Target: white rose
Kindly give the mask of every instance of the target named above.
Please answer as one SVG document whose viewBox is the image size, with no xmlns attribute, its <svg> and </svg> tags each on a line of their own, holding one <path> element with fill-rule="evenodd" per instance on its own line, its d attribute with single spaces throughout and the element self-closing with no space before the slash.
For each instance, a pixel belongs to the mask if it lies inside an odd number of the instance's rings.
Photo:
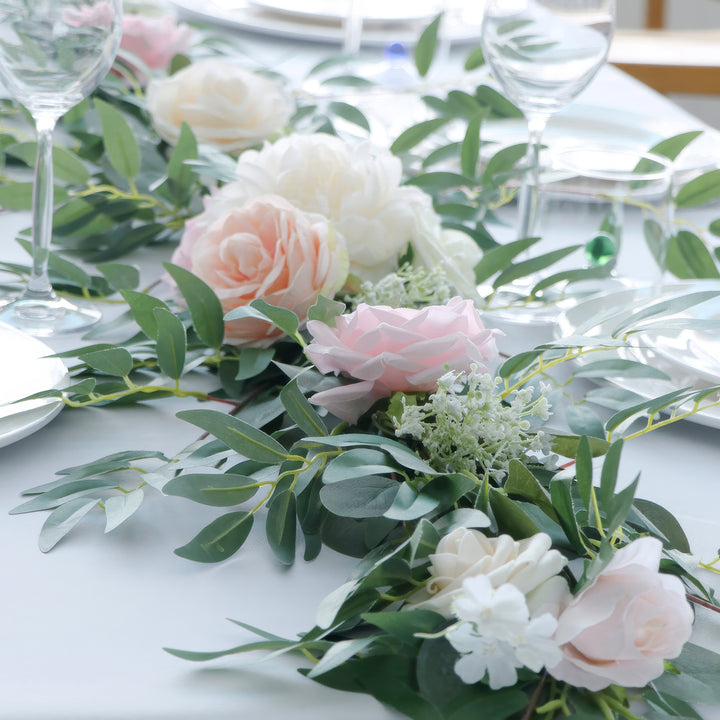
<svg viewBox="0 0 720 720">
<path fill-rule="evenodd" d="M 482 532 L 465 528 L 458 528 L 440 540 L 435 553 L 430 555 L 430 568 L 431 578 L 426 587 L 411 597 L 408 603 L 411 607 L 432 609 L 448 618 L 454 617 L 451 606 L 455 597 L 462 593 L 462 584 L 465 579 L 480 575 L 487 577 L 495 590 L 505 584 L 512 584 L 525 595 L 533 617 L 546 612 L 557 615 L 559 605 L 569 593 L 566 582 L 557 575 L 567 563 L 567 559 L 558 551 L 551 549 L 551 538 L 543 532 L 518 542 L 506 534 L 495 538 L 488 538 Z"/>
<path fill-rule="evenodd" d="M 200 142 L 208 143 L 228 152 L 236 152 L 258 144 L 280 132 L 288 122 L 292 109 L 291 103 L 276 84 L 264 77 L 238 67 L 236 63 L 227 59 L 211 58 L 187 66 L 170 77 L 152 80 L 147 89 L 147 105 L 158 134 L 171 145 L 177 142 L 183 120 L 189 125 Z"/>
<path fill-rule="evenodd" d="M 366 142 L 348 142 L 329 134 L 319 133 L 310 135 L 297 134 L 283 138 L 259 151 L 246 152 L 239 161 L 236 172 L 238 180 L 220 193 L 227 199 L 233 195 L 247 198 L 263 193 L 281 195 L 301 210 L 324 215 L 346 240 L 351 262 L 350 272 L 364 280 L 377 281 L 397 268 L 398 259 L 409 243 L 413 244 L 420 264 L 430 267 L 448 260 L 449 252 L 441 243 L 441 226 L 430 197 L 418 188 L 400 185 L 402 178 L 401 161 L 386 150 L 377 148 Z M 457 288 L 466 294 L 467 286 Z"/>
</svg>

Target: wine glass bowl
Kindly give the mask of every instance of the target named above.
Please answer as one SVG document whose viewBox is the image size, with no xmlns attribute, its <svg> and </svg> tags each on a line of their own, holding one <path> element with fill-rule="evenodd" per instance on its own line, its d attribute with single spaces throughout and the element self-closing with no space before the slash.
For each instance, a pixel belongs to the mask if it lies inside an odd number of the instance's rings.
<svg viewBox="0 0 720 720">
<path fill-rule="evenodd" d="M 52 229 L 53 189 L 52 138 L 57 119 L 92 92 L 109 70 L 115 57 L 122 31 L 122 0 L 0 0 L 0 80 L 13 98 L 25 106 L 32 116 L 37 130 L 37 146 L 32 209 L 32 262 L 30 276 L 25 291 L 0 312 L 0 320 L 36 335 L 45 336 L 58 332 L 76 331 L 97 322 L 101 314 L 94 308 L 80 308 L 55 294 L 48 276 L 48 255 Z"/>
<path fill-rule="evenodd" d="M 523 111 L 528 121 L 529 135 L 525 175 L 520 195 L 520 220 L 518 234 L 520 238 L 533 236 L 537 212 L 537 186 L 542 135 L 549 118 L 577 97 L 591 81 L 605 62 L 614 30 L 615 14 L 615 0 L 488 0 L 485 7 L 481 33 L 483 52 L 494 77 L 507 97 Z"/>
</svg>

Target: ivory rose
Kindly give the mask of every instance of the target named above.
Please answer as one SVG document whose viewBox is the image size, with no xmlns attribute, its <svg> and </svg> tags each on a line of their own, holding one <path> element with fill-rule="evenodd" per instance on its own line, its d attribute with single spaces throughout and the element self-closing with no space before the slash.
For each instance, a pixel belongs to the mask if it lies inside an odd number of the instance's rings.
<svg viewBox="0 0 720 720">
<path fill-rule="evenodd" d="M 273 305 L 292 310 L 304 322 L 308 310 L 321 294 L 332 297 L 343 284 L 347 271 L 347 265 L 345 249 L 325 220 L 302 213 L 282 198 L 264 196 L 222 216 L 199 236 L 192 249 L 189 269 L 208 284 L 218 296 L 226 313 L 257 298 L 261 298 Z M 283 333 L 263 319 L 242 318 L 226 322 L 226 341 L 237 345 L 268 346 Z"/>
<path fill-rule="evenodd" d="M 559 616 L 555 638 L 561 647 L 564 659 L 548 671 L 557 679 L 595 692 L 615 683 L 625 687 L 643 687 L 664 672 L 664 660 L 678 656 L 691 634 L 693 617 L 682 582 L 676 577 L 658 572 L 662 546 L 658 539 L 646 537 L 636 540 L 618 551 L 610 562 L 594 581 L 571 600 Z"/>
<path fill-rule="evenodd" d="M 177 142 L 183 120 L 189 125 L 200 142 L 208 143 L 228 152 L 236 152 L 257 144 L 279 133 L 288 122 L 291 112 L 291 103 L 275 83 L 266 78 L 238 67 L 237 63 L 229 59 L 209 58 L 190 65 L 169 77 L 151 80 L 147 89 L 147 106 L 158 134 L 171 145 Z"/>
<path fill-rule="evenodd" d="M 198 222 L 205 225 L 228 208 L 264 192 L 280 195 L 302 210 L 324 215 L 345 239 L 350 255 L 350 271 L 362 280 L 377 281 L 397 268 L 399 257 L 412 242 L 418 264 L 433 267 L 439 264 L 443 266 L 449 279 L 465 297 L 470 297 L 475 290 L 473 269 L 481 254 L 469 238 L 445 237 L 429 196 L 416 187 L 402 186 L 402 163 L 387 150 L 375 148 L 366 142 L 348 142 L 325 133 L 307 134 L 294 134 L 265 145 L 260 151 L 247 151 L 241 156 L 236 169 L 237 180 L 229 183 L 207 201 L 204 216 Z M 183 236 L 181 248 L 192 244 L 193 232 Z"/>
<path fill-rule="evenodd" d="M 306 347 L 306 354 L 322 373 L 344 374 L 361 381 L 317 393 L 311 398 L 311 402 L 323 406 L 338 417 L 353 422 L 377 400 L 398 391 L 412 392 L 419 391 L 431 392 L 437 388 L 437 380 L 448 371 L 468 371 L 473 365 L 483 370 L 497 359 L 495 338 L 500 332 L 485 328 L 478 312 L 471 301 L 455 297 L 445 305 L 428 306 L 421 309 L 399 308 L 361 304 L 354 312 L 338 317 L 334 328 L 320 321 L 309 321 L 307 327 L 314 340 Z"/>
<path fill-rule="evenodd" d="M 175 14 L 170 12 L 155 16 L 139 13 L 131 13 L 126 12 L 123 16 L 123 31 L 120 44 L 120 55 L 124 51 L 139 59 L 148 67 L 154 69 L 166 69 L 175 55 L 186 51 L 189 47 L 190 41 L 193 35 L 193 30 L 186 24 L 177 22 Z"/>
<path fill-rule="evenodd" d="M 566 581 L 557 574 L 567 565 L 567 559 L 558 551 L 551 548 L 551 538 L 543 532 L 517 542 L 507 534 L 496 537 L 486 537 L 481 531 L 458 527 L 440 540 L 435 553 L 429 556 L 431 578 L 426 587 L 411 597 L 409 604 L 416 608 L 421 607 L 433 610 L 448 618 L 454 617 L 452 606 L 455 599 L 462 595 L 464 580 L 484 575 L 495 589 L 507 584 L 514 586 L 525 596 L 532 618 L 547 613 L 557 617 L 557 603 L 551 603 L 551 596 L 563 598 L 569 594 Z"/>
</svg>

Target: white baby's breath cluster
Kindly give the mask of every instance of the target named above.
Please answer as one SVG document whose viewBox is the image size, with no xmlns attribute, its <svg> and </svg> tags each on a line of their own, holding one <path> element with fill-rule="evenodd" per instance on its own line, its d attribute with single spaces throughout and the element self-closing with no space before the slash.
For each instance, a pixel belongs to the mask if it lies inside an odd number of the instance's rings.
<svg viewBox="0 0 720 720">
<path fill-rule="evenodd" d="M 445 305 L 455 293 L 443 268 L 438 266 L 428 269 L 415 267 L 405 262 L 396 272 L 387 275 L 377 282 L 363 282 L 358 293 L 345 299 L 353 308 L 362 303 L 374 306 L 387 306 L 395 308 L 431 305 Z"/>
<path fill-rule="evenodd" d="M 550 452 L 550 438 L 541 430 L 532 430 L 532 419 L 548 420 L 551 408 L 544 394 L 534 398 L 535 390 L 531 387 L 519 389 L 504 401 L 497 390 L 502 380 L 473 368 L 468 374 L 448 373 L 439 379 L 437 391 L 423 405 L 413 405 L 403 401 L 403 412 L 396 422 L 396 436 L 411 436 L 422 443 L 429 456 L 430 464 L 442 471 L 481 473 L 500 481 L 506 476 L 511 459 L 523 457 L 529 453 L 545 456 Z"/>
</svg>

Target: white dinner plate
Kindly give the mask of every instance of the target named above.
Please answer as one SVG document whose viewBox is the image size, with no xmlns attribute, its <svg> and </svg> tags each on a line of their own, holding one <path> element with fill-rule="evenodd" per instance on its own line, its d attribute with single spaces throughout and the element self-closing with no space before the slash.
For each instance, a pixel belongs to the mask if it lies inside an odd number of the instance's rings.
<svg viewBox="0 0 720 720">
<path fill-rule="evenodd" d="M 661 288 L 636 288 L 593 297 L 568 310 L 559 317 L 556 332 L 556 339 L 579 335 L 593 337 L 609 335 L 620 322 L 631 314 L 663 300 L 705 290 L 718 292 L 718 296 L 683 312 L 651 322 L 655 327 L 632 337 L 633 346 L 621 350 L 623 357 L 641 362 L 664 372 L 670 380 L 638 378 L 606 378 L 603 382 L 634 393 L 646 400 L 686 387 L 702 389 L 720 384 L 718 374 L 698 371 L 706 365 L 698 361 L 698 353 L 685 354 L 679 346 L 660 345 L 655 341 L 659 337 L 671 338 L 683 331 L 682 327 L 672 325 L 674 320 L 684 323 L 695 320 L 711 323 L 720 319 L 720 281 L 689 281 L 667 284 Z M 720 429 L 720 407 L 714 407 L 694 414 L 688 418 L 692 422 Z M 618 355 L 610 350 L 607 354 L 600 352 L 576 361 L 580 365 Z M 708 337 L 720 338 L 720 322 L 717 331 L 707 330 Z"/>
<path fill-rule="evenodd" d="M 343 22 L 349 6 L 347 2 L 339 2 L 337 0 L 280 0 L 248 0 L 249 4 L 261 8 L 279 13 L 320 21 Z M 422 19 L 430 20 L 438 4 L 427 0 L 406 0 L 391 2 L 384 0 L 363 0 L 361 8 L 364 22 L 386 21 L 402 21 Z"/>
<path fill-rule="evenodd" d="M 281 38 L 341 45 L 344 37 L 343 25 L 339 18 L 324 18 L 312 13 L 296 13 L 277 12 L 277 8 L 261 7 L 274 4 L 290 6 L 290 2 L 262 3 L 249 0 L 171 0 L 183 16 L 247 32 Z M 394 42 L 414 44 L 429 20 L 424 11 L 402 21 L 369 17 L 364 23 L 361 40 L 363 46 L 381 47 Z M 448 40 L 453 42 L 478 44 L 480 26 L 478 13 L 470 7 L 467 11 L 450 13 L 447 17 L 444 32 Z"/>
<path fill-rule="evenodd" d="M 24 397 L 50 389 L 64 386 L 68 380 L 68 373 L 62 361 L 57 358 L 45 357 L 53 354 L 53 350 L 43 342 L 6 324 L 0 323 L 0 448 L 13 443 L 37 431 L 55 417 L 63 407 L 63 403 L 56 399 L 43 399 L 12 404 Z"/>
<path fill-rule="evenodd" d="M 550 118 L 542 140 L 551 152 L 574 146 L 597 146 L 631 150 L 648 151 L 659 142 L 680 133 L 678 127 L 658 117 L 654 117 L 635 112 L 604 108 L 581 102 L 574 102 Z M 678 182 L 685 182 L 687 173 L 695 174 L 720 166 L 720 133 L 707 127 L 702 134 L 688 145 L 675 161 L 674 168 Z M 500 147 L 527 142 L 527 124 L 524 118 L 486 120 L 482 127 L 482 139 L 492 144 L 485 147 L 484 154 L 496 152 Z M 703 129 L 702 123 L 698 122 L 698 131 Z"/>
</svg>

